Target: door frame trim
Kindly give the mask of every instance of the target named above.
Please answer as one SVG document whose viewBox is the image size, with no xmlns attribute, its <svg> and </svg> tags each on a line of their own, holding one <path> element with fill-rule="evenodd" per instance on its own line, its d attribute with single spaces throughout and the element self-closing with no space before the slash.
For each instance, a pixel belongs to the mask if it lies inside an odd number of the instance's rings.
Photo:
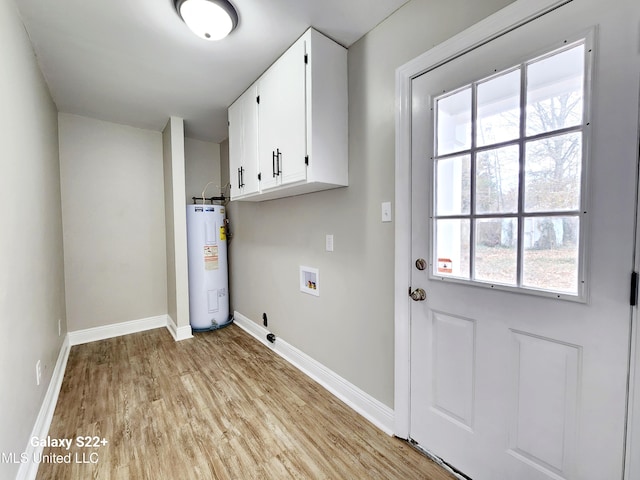
<svg viewBox="0 0 640 480">
<path fill-rule="evenodd" d="M 395 94 L 396 102 L 395 202 L 396 208 L 394 261 L 395 265 L 394 296 L 394 379 L 394 434 L 401 438 L 410 439 L 410 391 L 411 351 L 410 299 L 407 294 L 411 276 L 411 138 L 412 95 L 411 86 L 413 79 L 485 44 L 546 13 L 572 1 L 573 0 L 518 0 L 508 6 L 403 65 L 396 70 Z"/>
<path fill-rule="evenodd" d="M 627 429 L 625 463 L 625 480 L 640 480 L 640 459 L 637 455 L 633 456 L 632 452 L 640 448 L 640 331 L 638 306 L 634 306 L 632 310 L 630 341 L 629 382 L 627 417 Z M 640 169 L 639 167 L 636 173 L 637 182 L 636 187 L 636 222 L 634 272 L 640 272 Z M 640 100 L 638 106 L 639 121 L 638 144 L 638 163 L 640 167 Z"/>
</svg>

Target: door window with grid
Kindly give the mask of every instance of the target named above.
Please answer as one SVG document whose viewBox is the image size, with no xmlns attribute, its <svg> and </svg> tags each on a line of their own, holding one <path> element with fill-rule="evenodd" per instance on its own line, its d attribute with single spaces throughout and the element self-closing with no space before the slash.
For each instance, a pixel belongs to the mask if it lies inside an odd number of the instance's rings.
<svg viewBox="0 0 640 480">
<path fill-rule="evenodd" d="M 564 297 L 582 298 L 584 294 L 583 233 L 585 216 L 585 182 L 588 74 L 590 50 L 585 39 L 505 70 L 434 99 L 434 177 L 432 274 L 436 278 L 473 282 L 494 288 L 518 289 Z"/>
</svg>

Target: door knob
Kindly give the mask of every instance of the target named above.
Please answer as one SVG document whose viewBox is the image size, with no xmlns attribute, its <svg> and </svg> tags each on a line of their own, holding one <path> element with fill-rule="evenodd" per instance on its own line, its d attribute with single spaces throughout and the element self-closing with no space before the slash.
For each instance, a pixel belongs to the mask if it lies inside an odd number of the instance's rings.
<svg viewBox="0 0 640 480">
<path fill-rule="evenodd" d="M 422 258 L 418 258 L 415 262 L 415 265 L 418 270 L 422 271 L 426 269 L 427 265 L 427 264 L 426 260 Z"/>
<path fill-rule="evenodd" d="M 422 301 L 426 300 L 426 294 L 425 290 L 421 288 L 417 288 L 412 292 L 409 293 L 410 297 L 415 301 Z"/>
</svg>

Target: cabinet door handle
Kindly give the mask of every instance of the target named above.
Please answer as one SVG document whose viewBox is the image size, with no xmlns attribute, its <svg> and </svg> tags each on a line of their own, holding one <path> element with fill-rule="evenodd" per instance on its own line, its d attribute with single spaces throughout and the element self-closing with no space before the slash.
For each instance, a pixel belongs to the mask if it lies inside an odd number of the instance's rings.
<svg viewBox="0 0 640 480">
<path fill-rule="evenodd" d="M 240 177 L 241 185 L 239 186 L 243 187 L 245 186 L 244 181 L 244 169 L 242 166 L 240 169 Z"/>
<path fill-rule="evenodd" d="M 276 171 L 276 152 L 274 151 L 272 151 L 272 165 L 273 177 L 275 178 L 277 174 Z"/>
<path fill-rule="evenodd" d="M 241 168 L 238 168 L 238 188 L 240 189 L 242 187 L 241 182 Z"/>
<path fill-rule="evenodd" d="M 277 174 L 278 176 L 282 173 L 281 166 L 282 152 L 279 151 L 279 149 L 277 149 L 277 167 L 278 169 Z"/>
</svg>

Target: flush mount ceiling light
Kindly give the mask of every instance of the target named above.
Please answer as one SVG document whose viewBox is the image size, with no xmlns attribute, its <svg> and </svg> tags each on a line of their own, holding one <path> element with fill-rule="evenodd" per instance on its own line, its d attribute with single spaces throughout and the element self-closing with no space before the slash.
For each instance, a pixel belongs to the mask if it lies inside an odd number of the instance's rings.
<svg viewBox="0 0 640 480">
<path fill-rule="evenodd" d="M 226 0 L 175 0 L 175 6 L 177 11 L 183 20 L 192 31 L 201 38 L 212 41 L 221 39 L 225 37 L 237 26 L 238 20 L 238 16 L 236 11 L 232 4 Z"/>
</svg>

